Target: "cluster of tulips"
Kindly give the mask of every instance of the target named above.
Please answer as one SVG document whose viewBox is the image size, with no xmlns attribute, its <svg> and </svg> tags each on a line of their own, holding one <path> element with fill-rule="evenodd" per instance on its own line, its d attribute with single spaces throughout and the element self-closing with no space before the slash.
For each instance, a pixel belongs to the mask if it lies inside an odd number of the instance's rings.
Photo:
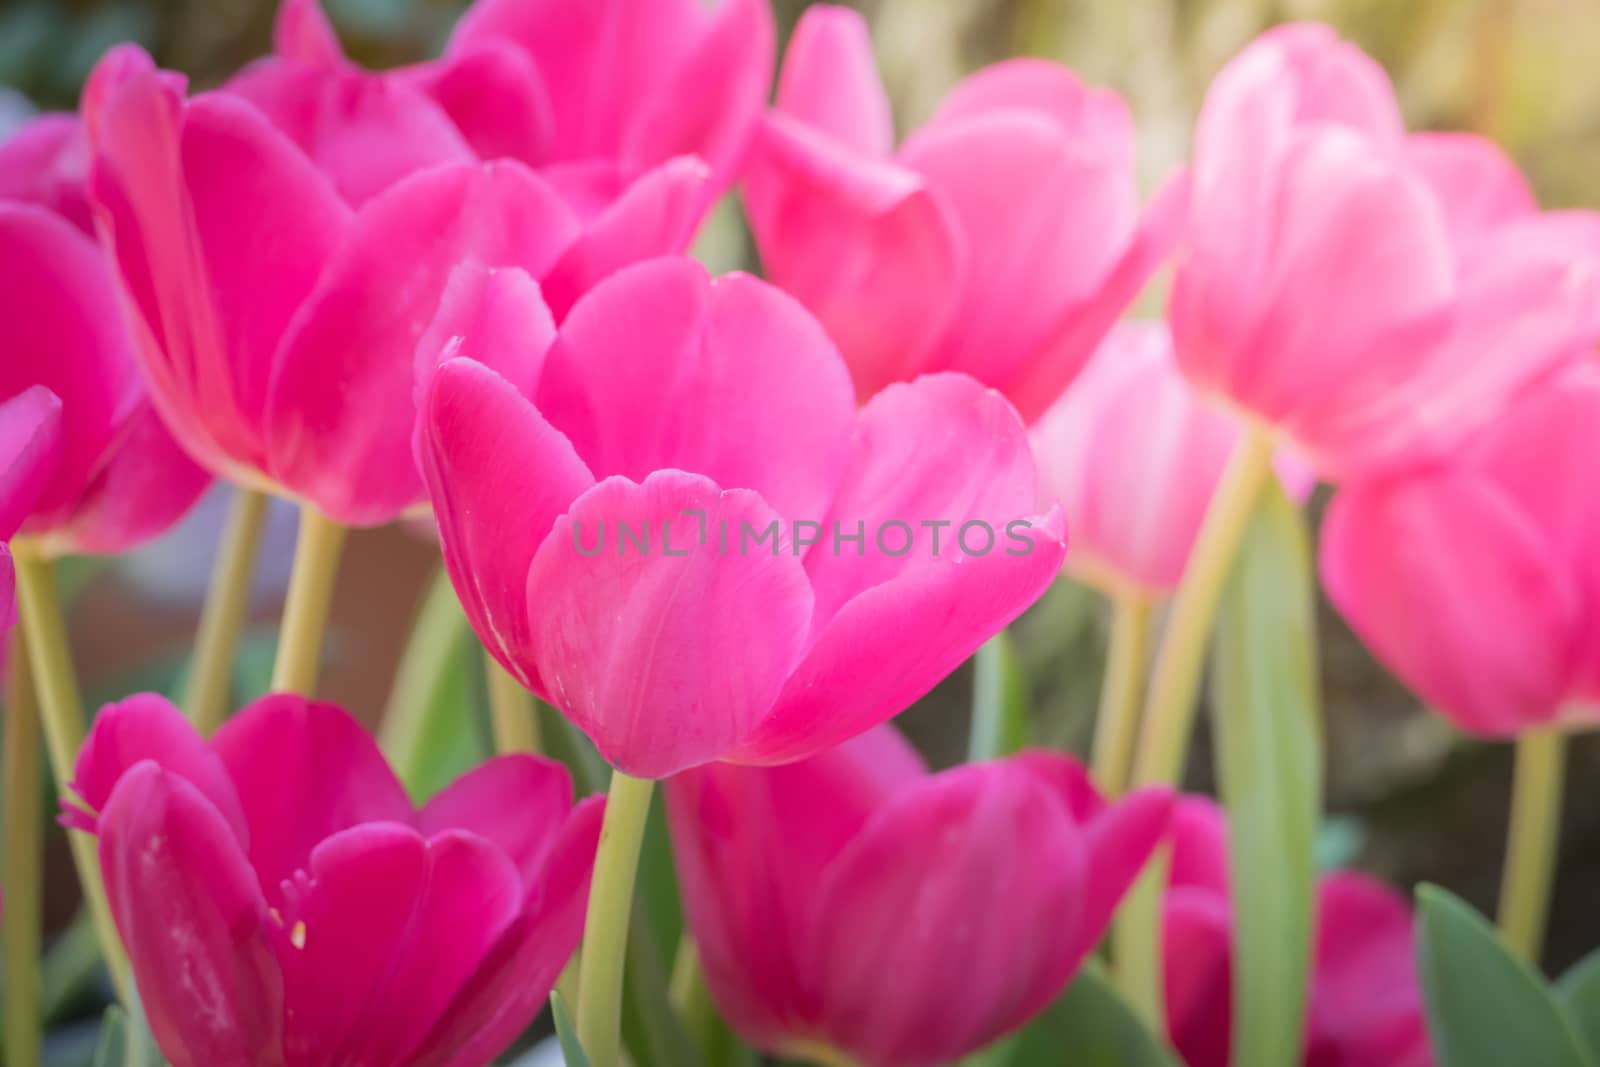
<svg viewBox="0 0 1600 1067">
<path fill-rule="evenodd" d="M 864 19 L 844 7 L 808 7 L 775 76 L 776 26 L 763 0 L 477 0 L 436 61 L 373 72 L 350 61 L 314 0 L 284 0 L 273 53 L 206 93 L 126 45 L 99 61 L 75 115 L 39 117 L 0 145 L 0 525 L 5 623 L 15 626 L 6 728 L 5 1039 L 11 1067 L 37 1062 L 38 865 L 38 749 L 48 752 L 86 901 L 115 987 L 173 1065 L 484 1065 L 518 1042 L 551 1000 L 568 1064 L 694 1067 L 768 1057 L 865 1067 L 1046 1063 L 1347 1067 L 1593 1064 L 1586 1019 L 1534 972 L 1550 887 L 1565 732 L 1597 717 L 1600 694 L 1600 215 L 1541 211 L 1512 162 L 1474 135 L 1408 132 L 1382 69 L 1324 25 L 1281 25 L 1239 52 L 1206 93 L 1187 166 L 1140 201 L 1129 112 L 1117 97 L 1044 60 L 1003 61 L 954 85 L 930 121 L 899 141 Z M 1462 730 L 1519 745 L 1499 936 L 1440 890 L 1412 903 L 1366 874 L 1314 871 L 1319 768 L 1307 496 L 1333 487 L 1317 546 L 1321 588 L 1380 660 Z M 437 537 L 451 585 L 490 662 L 497 756 L 428 797 L 414 796 L 355 717 L 313 698 L 344 531 L 398 521 Z M 85 718 L 69 658 L 53 563 L 66 554 L 123 552 L 169 529 L 215 478 L 237 487 L 181 710 L 159 694 L 134 695 Z M 1004 677 L 1004 630 L 1065 571 L 1111 602 L 1112 639 L 1092 760 L 1021 746 L 1002 706 L 978 715 L 979 760 L 934 773 L 889 722 L 975 654 L 981 679 Z M 661 781 L 684 923 L 666 1015 L 623 1029 L 639 847 Z M 302 518 L 269 695 L 230 716 L 230 684 L 265 498 L 295 501 Z M 725 195 L 744 208 L 763 274 L 714 277 L 685 251 Z M 1178 793 L 1209 655 L 1222 803 Z M 566 761 L 541 753 L 537 698 L 559 711 Z M 1128 310 L 1156 280 L 1169 282 L 1163 318 L 1134 322 Z"/>
</svg>

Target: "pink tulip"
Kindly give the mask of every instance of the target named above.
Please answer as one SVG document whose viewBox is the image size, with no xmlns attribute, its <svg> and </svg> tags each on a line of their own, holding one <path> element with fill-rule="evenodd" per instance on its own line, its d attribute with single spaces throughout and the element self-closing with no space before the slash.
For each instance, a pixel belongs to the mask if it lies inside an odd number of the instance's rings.
<svg viewBox="0 0 1600 1067">
<path fill-rule="evenodd" d="M 1410 907 L 1396 892 L 1367 876 L 1349 871 L 1326 875 L 1319 881 L 1304 1065 L 1308 1067 L 1432 1067 L 1415 961 Z M 1226 822 L 1221 811 L 1212 801 L 1190 796 L 1179 800 L 1172 817 L 1173 854 L 1164 918 L 1166 1006 L 1171 1039 L 1189 1067 L 1229 1067 L 1232 915 L 1227 876 Z"/>
<path fill-rule="evenodd" d="M 985 69 L 956 86 L 933 120 L 895 151 L 890 107 L 875 70 L 867 27 L 859 13 L 819 4 L 805 10 L 786 53 L 775 110 L 758 130 L 745 179 L 745 202 L 766 274 L 815 313 L 839 345 L 863 400 L 888 384 L 932 371 L 961 370 L 1002 391 L 1030 422 L 1058 396 L 1136 294 L 1177 235 L 1183 197 L 1180 183 L 1168 187 L 1141 226 L 1133 167 L 1133 126 L 1126 107 L 1113 93 L 1086 87 L 1068 70 L 1040 60 L 1014 60 Z"/>
<path fill-rule="evenodd" d="M 1189 215 L 1169 309 L 1180 365 L 1198 387 L 1240 408 L 1299 445 L 1325 476 L 1338 480 L 1446 454 L 1520 391 L 1590 351 L 1600 331 L 1600 215 L 1539 213 L 1517 170 L 1492 144 L 1463 134 L 1407 137 L 1387 79 L 1376 63 L 1322 25 L 1294 24 L 1268 31 L 1226 66 L 1207 96 L 1196 133 Z"/>
<path fill-rule="evenodd" d="M 15 583 L 14 567 L 6 542 L 15 534 L 51 480 L 60 461 L 62 445 L 61 401 L 44 386 L 34 386 L 0 403 L 0 665 L 5 662 L 6 637 L 16 622 Z"/>
<path fill-rule="evenodd" d="M 1040 751 L 929 775 L 917 753 L 887 725 L 802 762 L 777 768 L 704 767 L 667 783 L 668 810 L 686 913 L 713 994 L 732 1027 L 759 1048 L 782 1055 L 815 1043 L 831 1046 L 875 1067 L 912 1067 L 953 1062 L 1024 1023 L 1059 993 L 1103 934 L 1115 907 L 1165 832 L 1171 798 L 1162 790 L 1141 791 L 1110 807 L 1097 794 L 1083 769 L 1069 757 Z"/>
<path fill-rule="evenodd" d="M 83 134 L 74 117 L 51 115 L 36 119 L 0 146 L 0 309 L 8 326 L 5 356 L 0 362 L 0 401 L 12 400 L 40 386 L 54 395 L 59 405 L 59 456 L 52 462 L 50 477 L 20 514 L 22 534 L 48 552 L 118 552 L 132 547 L 168 529 L 197 500 L 208 480 L 179 450 L 151 410 L 119 307 L 110 270 L 88 227 Z"/>
<path fill-rule="evenodd" d="M 1344 489 L 1335 497 L 1324 522 L 1321 551 L 1321 576 L 1331 599 L 1375 654 L 1431 704 L 1469 732 L 1499 738 L 1571 717 L 1594 721 L 1600 696 L 1600 504 L 1592 491 L 1593 457 L 1600 453 L 1600 368 L 1590 362 L 1521 400 L 1447 464 Z"/>
<path fill-rule="evenodd" d="M 598 174 L 630 178 L 676 156 L 693 155 L 707 162 L 723 186 L 731 180 L 741 161 L 752 126 L 767 99 L 774 64 L 775 29 L 768 0 L 596 0 L 477 0 L 459 21 L 445 54 L 451 62 L 481 61 L 484 52 L 508 68 L 518 59 L 530 70 L 530 91 L 521 106 L 532 107 L 536 132 L 514 155 L 581 183 Z M 475 105 L 489 123 L 504 102 L 486 98 Z"/>
<path fill-rule="evenodd" d="M 1239 435 L 1240 425 L 1226 410 L 1205 403 L 1178 372 L 1165 324 L 1142 322 L 1120 325 L 1108 336 L 1085 370 L 1030 431 L 1046 498 L 1061 499 L 1072 540 L 1065 564 L 1074 574 L 1112 590 L 1154 595 L 1169 593 L 1177 586 L 1211 498 Z M 1294 496 L 1303 498 L 1314 483 L 1308 472 L 1287 456 L 1279 461 L 1279 473 Z"/>
<path fill-rule="evenodd" d="M 285 694 L 268 696 L 240 712 L 207 743 L 165 699 L 147 693 L 103 709 L 79 758 L 72 787 L 89 809 L 65 808 L 63 822 L 96 834 L 111 909 L 130 956 L 146 1016 L 162 1051 L 175 1067 L 247 1067 L 268 1062 L 293 1067 L 357 1063 L 383 1067 L 478 1067 L 489 1062 L 536 1017 L 580 936 L 604 801 L 594 797 L 573 808 L 571 783 L 560 764 L 528 756 L 501 756 L 468 773 L 416 811 L 367 733 L 341 709 Z"/>
<path fill-rule="evenodd" d="M 98 66 L 84 97 L 93 147 L 92 197 L 136 328 L 138 354 L 160 412 L 191 454 L 220 476 L 310 501 L 333 519 L 355 526 L 385 523 L 424 498 L 410 455 L 414 352 L 452 269 L 460 262 L 515 266 L 542 280 L 552 306 L 562 312 L 590 284 L 628 262 L 682 248 L 705 206 L 705 167 L 691 159 L 671 160 L 619 190 L 608 204 L 573 207 L 554 186 L 512 159 L 478 163 L 435 99 L 414 86 L 417 75 L 370 75 L 347 65 L 331 40 L 315 45 L 320 16 L 311 4 L 290 2 L 280 23 L 280 44 L 292 57 L 265 61 L 223 91 L 184 99 L 181 78 L 156 70 L 146 55 L 130 47 L 114 50 Z"/>
<path fill-rule="evenodd" d="M 1040 595 L 1059 566 L 1064 538 L 1059 511 L 1036 515 L 1036 475 L 1023 426 L 1003 399 L 961 375 L 932 376 L 886 392 L 857 414 L 845 366 L 822 330 L 791 297 L 739 273 L 713 281 L 692 259 L 667 258 L 629 268 L 592 289 L 555 332 L 531 282 L 515 271 L 467 273 L 451 288 L 430 338 L 446 358 L 425 386 L 416 448 L 440 526 L 446 564 L 476 631 L 509 672 L 562 708 L 619 770 L 657 778 L 713 760 L 770 764 L 801 758 L 860 733 L 906 708 Z M 476 361 L 493 355 L 501 373 Z"/>
</svg>

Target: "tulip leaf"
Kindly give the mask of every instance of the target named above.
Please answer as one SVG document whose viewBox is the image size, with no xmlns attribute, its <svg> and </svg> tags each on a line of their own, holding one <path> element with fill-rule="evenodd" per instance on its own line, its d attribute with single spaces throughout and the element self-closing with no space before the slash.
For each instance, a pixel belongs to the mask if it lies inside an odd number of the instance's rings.
<svg viewBox="0 0 1600 1067">
<path fill-rule="evenodd" d="M 165 1062 L 146 1021 L 135 989 L 130 991 L 130 1003 L 126 1009 L 119 1004 L 106 1008 L 101 1025 L 99 1039 L 91 1061 L 92 1067 L 162 1067 Z"/>
<path fill-rule="evenodd" d="M 1419 910 L 1417 952 L 1436 1067 L 1503 1067 L 1509 1063 L 1534 1067 L 1596 1067 L 1596 1059 L 1584 1045 L 1577 1028 L 1552 991 L 1530 966 L 1508 953 L 1489 924 L 1456 897 L 1436 886 L 1421 886 L 1418 891 Z"/>
<path fill-rule="evenodd" d="M 980 647 L 974 658 L 974 697 L 970 729 L 969 760 L 977 761 L 1001 758 L 1028 745 L 1029 723 L 1027 678 L 1013 641 L 1007 632 L 1002 631 Z"/>
<path fill-rule="evenodd" d="M 1596 950 L 1569 969 L 1556 983 L 1556 991 L 1570 1019 L 1579 1030 L 1591 1054 L 1600 1060 L 1600 950 Z"/>
<path fill-rule="evenodd" d="M 1057 1067 L 1068 1063 L 1075 1067 L 1178 1067 L 1178 1061 L 1162 1040 L 1154 1035 L 1114 989 L 1100 967 L 1091 960 L 1062 995 L 1023 1030 L 964 1062 L 966 1067 Z"/>
<path fill-rule="evenodd" d="M 1270 481 L 1253 516 L 1220 601 L 1213 652 L 1212 703 L 1219 789 L 1228 813 L 1230 875 L 1234 899 L 1249 904 L 1234 909 L 1233 1035 L 1233 1067 L 1298 1067 L 1302 1058 L 1309 965 L 1313 935 L 1317 832 L 1320 804 L 1321 756 L 1311 555 L 1303 519 L 1275 481 Z"/>
<path fill-rule="evenodd" d="M 574 1023 L 562 997 L 559 992 L 551 992 L 551 1006 L 554 1023 L 566 1067 L 590 1067 L 590 1060 L 578 1042 Z"/>
</svg>

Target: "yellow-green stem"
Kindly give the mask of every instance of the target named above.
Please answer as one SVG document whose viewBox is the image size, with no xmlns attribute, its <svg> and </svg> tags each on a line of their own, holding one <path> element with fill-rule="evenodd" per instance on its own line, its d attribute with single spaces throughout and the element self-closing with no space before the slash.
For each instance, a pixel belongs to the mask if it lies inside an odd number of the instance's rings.
<svg viewBox="0 0 1600 1067">
<path fill-rule="evenodd" d="M 279 644 L 270 686 L 273 691 L 294 692 L 308 697 L 314 695 L 320 664 L 323 638 L 330 610 L 339 561 L 347 530 L 307 504 L 302 507 L 294 562 L 280 630 Z"/>
<path fill-rule="evenodd" d="M 1179 785 L 1193 729 L 1196 702 L 1210 631 L 1222 590 L 1261 490 L 1271 471 L 1272 441 L 1265 429 L 1251 425 L 1239 441 L 1211 501 L 1172 604 L 1155 661 L 1130 786 Z M 1157 852 L 1125 900 L 1113 925 L 1115 980 L 1133 1008 L 1156 1030 L 1162 1029 L 1163 1011 L 1160 912 L 1167 861 L 1164 852 Z"/>
<path fill-rule="evenodd" d="M 262 531 L 269 501 L 264 493 L 241 486 L 237 490 L 223 531 L 198 629 L 185 700 L 185 709 L 201 734 L 209 735 L 221 724 L 229 710 L 233 675 L 239 640 L 246 621 Z"/>
<path fill-rule="evenodd" d="M 805 1041 L 791 1043 L 784 1051 L 785 1058 L 810 1063 L 818 1067 L 865 1067 L 858 1060 L 830 1045 L 822 1042 Z"/>
<path fill-rule="evenodd" d="M 23 642 L 19 631 L 13 635 L 4 729 L 3 784 L 5 833 L 3 863 L 0 873 L 6 893 L 4 913 L 0 921 L 0 957 L 4 965 L 3 1008 L 4 1061 L 8 1067 L 39 1067 L 41 1053 L 39 968 L 41 943 L 42 807 L 40 723 Z"/>
<path fill-rule="evenodd" d="M 540 753 L 541 740 L 536 706 L 533 695 L 514 677 L 506 671 L 494 657 L 484 651 L 493 738 L 497 753 Z"/>
<path fill-rule="evenodd" d="M 1126 790 L 1138 734 L 1141 690 L 1146 661 L 1152 600 L 1148 595 L 1137 592 L 1124 592 L 1116 595 L 1112 603 L 1112 624 L 1092 751 L 1092 770 L 1096 782 L 1105 796 L 1115 798 Z"/>
<path fill-rule="evenodd" d="M 34 555 L 24 544 L 13 544 L 21 620 L 50 764 L 59 789 L 73 779 L 74 765 L 85 736 L 85 718 L 72 663 L 68 635 L 59 600 L 54 562 Z M 127 1003 L 128 963 L 108 907 L 94 837 L 80 832 L 69 832 L 68 838 L 84 898 L 90 912 L 104 959 L 121 997 Z"/>
<path fill-rule="evenodd" d="M 655 782 L 634 778 L 613 769 L 604 820 L 596 856 L 584 934 L 576 1020 L 579 1040 L 593 1067 L 615 1067 L 619 1063 L 621 1007 L 624 964 L 639 856 Z"/>
<path fill-rule="evenodd" d="M 1510 819 L 1499 909 L 1499 923 L 1502 939 L 1509 950 L 1536 966 L 1543 944 L 1558 849 L 1565 770 L 1565 735 L 1557 729 L 1536 729 L 1525 732 L 1517 739 Z"/>
</svg>

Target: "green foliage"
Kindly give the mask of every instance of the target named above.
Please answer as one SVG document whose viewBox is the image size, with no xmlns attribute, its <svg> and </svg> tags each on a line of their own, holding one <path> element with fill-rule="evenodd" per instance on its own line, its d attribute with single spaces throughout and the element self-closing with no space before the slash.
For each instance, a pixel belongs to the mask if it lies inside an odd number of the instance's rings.
<svg viewBox="0 0 1600 1067">
<path fill-rule="evenodd" d="M 551 1008 L 555 1026 L 566 1067 L 590 1067 L 590 1061 L 578 1041 L 574 1023 L 562 997 L 559 992 L 551 992 Z"/>
<path fill-rule="evenodd" d="M 1074 1067 L 1179 1067 L 1179 1062 L 1163 1041 L 1151 1033 L 1113 988 L 1098 965 L 1090 961 L 1061 997 L 1023 1030 L 966 1062 L 966 1067 Z"/>
<path fill-rule="evenodd" d="M 979 648 L 974 661 L 974 694 L 968 759 L 976 761 L 1000 758 L 1027 746 L 1029 738 L 1029 701 L 1027 677 L 1011 637 L 1003 630 Z"/>
</svg>

